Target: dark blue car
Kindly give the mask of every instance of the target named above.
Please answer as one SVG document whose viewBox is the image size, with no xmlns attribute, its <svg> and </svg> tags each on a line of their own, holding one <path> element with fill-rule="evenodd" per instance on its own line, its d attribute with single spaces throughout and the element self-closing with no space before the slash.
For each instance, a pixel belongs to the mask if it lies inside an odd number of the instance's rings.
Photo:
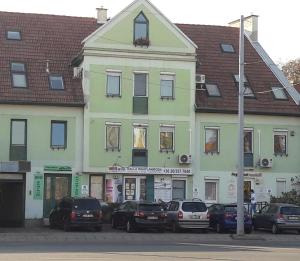
<svg viewBox="0 0 300 261">
<path fill-rule="evenodd" d="M 236 230 L 237 224 L 237 205 L 235 204 L 215 204 L 211 206 L 210 206 L 208 210 L 208 212 L 210 223 L 210 227 L 212 228 L 219 233 L 226 232 L 224 231 Z M 244 225 L 245 233 L 251 233 L 252 231 L 252 221 L 251 217 L 245 208 L 244 221 Z"/>
</svg>

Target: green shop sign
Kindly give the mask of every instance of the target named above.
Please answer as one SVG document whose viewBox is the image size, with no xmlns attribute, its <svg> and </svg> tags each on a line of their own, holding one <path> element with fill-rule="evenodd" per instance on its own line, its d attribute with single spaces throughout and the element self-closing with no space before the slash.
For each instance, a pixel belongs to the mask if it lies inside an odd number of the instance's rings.
<svg viewBox="0 0 300 261">
<path fill-rule="evenodd" d="M 72 171 L 72 167 L 68 166 L 61 166 L 51 165 L 47 165 L 45 166 L 44 167 L 44 171 L 55 171 L 59 172 L 66 171 Z"/>
<path fill-rule="evenodd" d="M 72 186 L 72 191 L 73 196 L 77 197 L 81 196 L 81 192 L 80 188 L 81 184 L 81 177 L 79 176 L 73 176 L 72 183 L 73 183 Z"/>
<path fill-rule="evenodd" d="M 43 198 L 43 175 L 39 174 L 35 174 L 34 176 L 33 189 L 33 199 L 36 200 L 42 200 Z"/>
</svg>

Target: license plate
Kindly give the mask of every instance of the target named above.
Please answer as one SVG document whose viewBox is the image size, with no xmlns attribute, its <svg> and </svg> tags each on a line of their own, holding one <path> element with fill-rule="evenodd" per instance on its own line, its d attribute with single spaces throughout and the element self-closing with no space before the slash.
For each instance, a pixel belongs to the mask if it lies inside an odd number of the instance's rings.
<svg viewBox="0 0 300 261">
<path fill-rule="evenodd" d="M 155 216 L 148 216 L 147 219 L 152 220 L 157 220 L 159 218 Z"/>
<path fill-rule="evenodd" d="M 192 215 L 191 218 L 194 219 L 200 219 L 200 216 L 198 215 Z"/>
<path fill-rule="evenodd" d="M 93 214 L 83 214 L 83 217 L 93 217 Z"/>
<path fill-rule="evenodd" d="M 294 217 L 290 216 L 289 218 L 288 216 L 288 220 L 299 220 L 299 217 Z"/>
</svg>

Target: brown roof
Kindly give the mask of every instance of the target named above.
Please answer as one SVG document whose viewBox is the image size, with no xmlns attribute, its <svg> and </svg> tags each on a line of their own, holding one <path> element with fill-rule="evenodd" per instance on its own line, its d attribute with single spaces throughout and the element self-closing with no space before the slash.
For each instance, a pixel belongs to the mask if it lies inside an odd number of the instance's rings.
<svg viewBox="0 0 300 261">
<path fill-rule="evenodd" d="M 296 84 L 294 86 L 296 90 L 300 93 L 300 83 Z"/>
<path fill-rule="evenodd" d="M 59 105 L 70 106 L 83 106 L 83 94 L 80 79 L 73 79 L 73 68 L 70 66 L 72 58 L 78 54 L 82 48 L 81 41 L 98 27 L 96 19 L 50 15 L 31 14 L 4 12 L 0 12 L 0 103 L 13 103 Z M 10 72 L 10 62 L 22 62 L 26 63 L 28 88 L 12 88 Z M 49 59 L 49 67 L 50 73 L 63 75 L 65 90 L 61 91 L 57 91 L 49 89 L 49 84 L 48 75 L 46 71 L 47 61 Z M 14 40 L 6 40 L 6 30 L 21 30 L 22 41 Z"/>
<path fill-rule="evenodd" d="M 197 52 L 199 63 L 197 67 L 197 73 L 205 74 L 207 83 L 217 84 L 220 90 L 222 97 L 209 97 L 205 91 L 196 91 L 196 101 L 197 111 L 216 112 L 223 112 L 236 113 L 238 108 L 238 89 L 234 81 L 233 75 L 238 74 L 239 38 L 239 28 L 220 26 L 198 25 L 178 24 L 177 26 L 191 39 L 199 46 Z M 289 95 L 287 100 L 275 100 L 272 92 L 264 92 L 271 90 L 271 86 L 283 87 L 255 50 L 245 37 L 245 75 L 255 95 L 255 98 L 245 98 L 245 112 L 251 114 L 300 115 L 300 108 L 295 103 Z M 221 43 L 233 44 L 236 53 L 222 53 L 220 46 Z"/>
</svg>

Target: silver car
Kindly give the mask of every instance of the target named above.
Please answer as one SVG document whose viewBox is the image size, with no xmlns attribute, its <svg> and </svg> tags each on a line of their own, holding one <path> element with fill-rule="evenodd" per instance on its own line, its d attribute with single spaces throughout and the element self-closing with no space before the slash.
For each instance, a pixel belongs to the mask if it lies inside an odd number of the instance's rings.
<svg viewBox="0 0 300 261">
<path fill-rule="evenodd" d="M 173 232 L 177 232 L 183 229 L 208 229 L 209 225 L 208 210 L 206 204 L 200 200 L 176 200 L 169 202 L 167 212 L 167 219 L 168 225 L 172 230 Z"/>
</svg>

